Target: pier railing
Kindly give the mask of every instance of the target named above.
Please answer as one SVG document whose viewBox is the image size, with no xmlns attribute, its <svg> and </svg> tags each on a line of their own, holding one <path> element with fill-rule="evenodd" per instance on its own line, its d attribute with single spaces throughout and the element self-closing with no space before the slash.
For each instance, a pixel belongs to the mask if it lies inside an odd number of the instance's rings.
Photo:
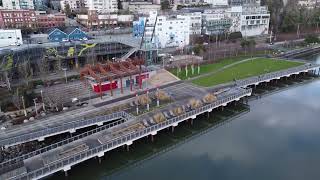
<svg viewBox="0 0 320 180">
<path fill-rule="evenodd" d="M 277 72 L 269 73 L 262 75 L 249 78 L 243 80 L 239 80 L 234 83 L 238 86 L 243 87 L 250 85 L 257 84 L 255 83 L 263 82 L 267 80 L 274 79 L 281 77 L 287 76 L 287 75 L 295 73 L 312 69 L 319 67 L 319 65 L 305 64 L 307 65 L 297 66 L 299 67 L 290 68 L 286 70 Z"/>
<path fill-rule="evenodd" d="M 117 112 L 110 114 L 106 115 L 88 119 L 75 120 L 70 122 L 64 123 L 60 125 L 52 127 L 50 127 L 36 131 L 28 133 L 18 135 L 13 137 L 5 138 L 0 140 L 0 146 L 12 145 L 15 144 L 29 141 L 56 134 L 69 131 L 73 129 L 76 129 L 90 125 L 93 125 L 98 123 L 111 121 L 111 120 L 123 118 L 123 116 L 128 117 L 127 113 L 120 111 L 121 112 Z"/>
<path fill-rule="evenodd" d="M 54 173 L 60 170 L 63 170 L 63 168 L 68 167 L 86 160 L 98 155 L 98 153 L 103 153 L 133 141 L 149 135 L 153 132 L 161 130 L 183 121 L 197 115 L 211 110 L 219 106 L 227 104 L 229 102 L 240 99 L 242 97 L 246 96 L 251 95 L 253 89 L 242 89 L 241 91 L 233 95 L 226 96 L 222 99 L 216 101 L 211 104 L 206 105 L 173 118 L 167 120 L 163 122 L 138 131 L 132 132 L 111 140 L 106 143 L 93 148 L 88 150 L 84 152 L 78 153 L 60 160 L 37 170 L 24 174 L 15 177 L 15 179 L 38 179 Z"/>
<path fill-rule="evenodd" d="M 123 123 L 127 120 L 123 119 L 120 119 L 120 120 L 107 124 L 86 132 L 79 134 L 58 142 L 36 150 L 26 154 L 14 158 L 1 163 L 0 164 L 0 169 L 9 169 L 11 165 L 14 165 L 19 162 L 29 158 L 48 151 L 53 149 L 64 145 L 83 138 L 101 131 L 105 130 Z"/>
</svg>

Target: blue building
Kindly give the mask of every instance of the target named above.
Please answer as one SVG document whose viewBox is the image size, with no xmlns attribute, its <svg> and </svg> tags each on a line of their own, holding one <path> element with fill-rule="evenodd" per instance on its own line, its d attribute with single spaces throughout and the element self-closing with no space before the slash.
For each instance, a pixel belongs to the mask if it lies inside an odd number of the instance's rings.
<svg viewBox="0 0 320 180">
<path fill-rule="evenodd" d="M 52 42 L 60 42 L 66 40 L 67 40 L 68 36 L 66 33 L 57 28 L 53 28 L 55 29 L 50 30 L 48 34 L 48 39 Z"/>
<path fill-rule="evenodd" d="M 76 27 L 69 27 L 63 30 L 63 31 L 57 28 L 55 28 L 50 31 L 49 30 L 48 38 L 51 42 L 55 42 L 70 41 L 85 40 L 89 39 L 88 38 L 87 34 L 80 29 Z"/>
<path fill-rule="evenodd" d="M 144 28 L 146 19 L 145 17 L 139 17 L 139 20 L 137 21 L 133 21 L 133 36 L 136 37 L 142 37 L 144 32 Z"/>
<path fill-rule="evenodd" d="M 68 34 L 68 39 L 71 40 L 87 40 L 88 38 L 87 34 L 80 29 L 78 28 L 73 28 L 72 27 L 65 29 L 65 31 L 64 32 Z"/>
</svg>

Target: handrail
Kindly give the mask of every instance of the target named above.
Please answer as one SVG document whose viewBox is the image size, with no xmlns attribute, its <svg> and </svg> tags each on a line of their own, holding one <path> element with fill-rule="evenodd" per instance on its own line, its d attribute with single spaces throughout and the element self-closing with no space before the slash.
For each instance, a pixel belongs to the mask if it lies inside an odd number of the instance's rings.
<svg viewBox="0 0 320 180">
<path fill-rule="evenodd" d="M 109 124 L 104 125 L 94 129 L 69 138 L 63 140 L 42 148 L 36 150 L 31 152 L 14 158 L 1 163 L 0 164 L 0 169 L 4 168 L 7 166 L 9 166 L 18 162 L 29 158 L 48 151 L 50 150 L 61 146 L 72 142 L 87 136 L 94 134 L 103 130 L 108 129 L 112 127 L 116 126 L 125 122 L 127 120 L 121 119 L 120 120 L 113 122 Z"/>
<path fill-rule="evenodd" d="M 35 139 L 59 132 L 68 131 L 68 130 L 77 128 L 88 125 L 93 124 L 100 122 L 102 122 L 113 119 L 122 118 L 124 114 L 123 111 L 119 111 L 114 113 L 89 119 L 85 119 L 77 120 L 70 122 L 64 123 L 58 126 L 52 127 L 50 127 L 29 133 L 25 133 L 14 137 L 5 138 L 0 140 L 0 146 L 2 146 L 14 144 L 20 142 L 29 141 L 27 140 Z"/>
<path fill-rule="evenodd" d="M 299 71 L 302 71 L 310 69 L 317 67 L 319 67 L 319 65 L 313 64 L 315 65 L 309 64 L 308 64 L 300 66 L 291 68 L 284 71 L 280 71 L 271 73 L 264 74 L 262 75 L 249 78 L 243 80 L 239 80 L 234 83 L 238 86 L 242 86 L 240 87 L 246 86 L 267 80 L 272 79 L 278 77 L 287 75 L 291 73 L 295 73 Z"/>
<path fill-rule="evenodd" d="M 163 122 L 146 128 L 135 132 L 128 133 L 116 138 L 109 141 L 99 146 L 80 153 L 74 154 L 70 157 L 63 158 L 57 162 L 44 167 L 26 174 L 19 175 L 14 179 L 36 179 L 44 175 L 53 171 L 55 172 L 66 166 L 70 166 L 79 162 L 76 162 L 82 159 L 87 159 L 97 155 L 98 152 L 104 152 L 115 148 L 130 141 L 132 141 L 150 134 L 152 132 L 163 129 L 174 124 L 174 123 L 178 123 L 190 117 L 204 112 L 226 103 L 252 93 L 252 89 L 244 89 L 244 90 L 234 95 L 230 95 L 222 99 L 216 101 L 212 103 L 196 109 L 185 113 L 176 117 L 174 117 Z"/>
</svg>

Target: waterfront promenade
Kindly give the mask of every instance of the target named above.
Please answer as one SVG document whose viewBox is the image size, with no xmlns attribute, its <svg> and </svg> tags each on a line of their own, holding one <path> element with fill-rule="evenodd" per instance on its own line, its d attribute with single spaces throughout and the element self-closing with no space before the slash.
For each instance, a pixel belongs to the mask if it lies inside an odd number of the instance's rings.
<svg viewBox="0 0 320 180">
<path fill-rule="evenodd" d="M 172 131 L 181 122 L 190 119 L 195 119 L 199 114 L 210 113 L 214 108 L 226 106 L 229 103 L 251 95 L 251 89 L 246 87 L 264 82 L 268 82 L 285 77 L 295 76 L 297 74 L 309 72 L 315 73 L 319 69 L 319 65 L 306 64 L 306 65 L 296 67 L 281 71 L 236 81 L 229 84 L 229 89 L 217 95 L 218 100 L 210 104 L 204 104 L 200 107 L 195 109 L 188 109 L 182 114 L 178 116 L 172 116 L 170 111 L 173 107 L 185 105 L 190 97 L 199 99 L 208 93 L 215 93 L 216 88 L 204 88 L 196 87 L 187 83 L 182 83 L 164 88 L 164 91 L 168 92 L 173 98 L 174 102 L 155 111 L 169 114 L 165 121 L 156 123 L 149 119 L 156 113 L 154 111 L 140 116 L 135 117 L 123 111 L 115 112 L 114 114 L 87 120 L 83 119 L 76 121 L 72 121 L 67 125 L 57 121 L 60 126 L 59 128 L 53 127 L 33 126 L 34 128 L 29 132 L 23 130 L 15 131 L 11 129 L 0 134 L 0 141 L 3 146 L 11 145 L 33 140 L 42 140 L 46 137 L 65 132 L 74 132 L 79 128 L 86 127 L 92 125 L 103 125 L 98 123 L 119 119 L 123 121 L 115 126 L 111 127 L 84 137 L 56 147 L 37 154 L 24 158 L 20 165 L 4 174 L 0 177 L 7 179 L 38 179 L 49 175 L 61 170 L 68 171 L 74 165 L 84 161 L 93 157 L 101 157 L 106 152 L 118 147 L 123 146 L 129 147 L 136 140 L 148 136 L 152 136 L 156 135 L 158 131 L 171 127 Z M 39 130 L 47 133 L 37 133 Z"/>
</svg>

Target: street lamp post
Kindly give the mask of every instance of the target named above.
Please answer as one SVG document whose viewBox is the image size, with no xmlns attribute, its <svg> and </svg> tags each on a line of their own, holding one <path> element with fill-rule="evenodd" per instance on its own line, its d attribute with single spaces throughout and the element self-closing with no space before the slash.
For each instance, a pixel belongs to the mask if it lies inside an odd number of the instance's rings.
<svg viewBox="0 0 320 180">
<path fill-rule="evenodd" d="M 159 87 L 157 87 L 157 94 L 158 92 L 157 99 L 157 106 L 158 108 L 160 104 L 159 97 Z"/>
<path fill-rule="evenodd" d="M 62 70 L 64 71 L 65 81 L 67 84 L 67 68 L 63 68 Z"/>
<path fill-rule="evenodd" d="M 147 111 L 149 111 L 150 107 L 149 102 L 147 102 Z M 149 96 L 149 91 L 147 87 L 146 94 L 148 98 Z"/>
<path fill-rule="evenodd" d="M 45 106 L 43 95 L 43 91 L 42 88 L 40 92 L 41 94 L 41 98 L 42 102 L 43 110 L 46 111 Z"/>
<path fill-rule="evenodd" d="M 37 106 L 37 101 L 36 103 L 37 98 L 35 98 L 33 99 L 36 113 L 36 115 L 38 115 Z"/>
<path fill-rule="evenodd" d="M 138 93 L 136 91 L 136 110 L 137 116 L 139 114 L 138 101 Z"/>
</svg>

